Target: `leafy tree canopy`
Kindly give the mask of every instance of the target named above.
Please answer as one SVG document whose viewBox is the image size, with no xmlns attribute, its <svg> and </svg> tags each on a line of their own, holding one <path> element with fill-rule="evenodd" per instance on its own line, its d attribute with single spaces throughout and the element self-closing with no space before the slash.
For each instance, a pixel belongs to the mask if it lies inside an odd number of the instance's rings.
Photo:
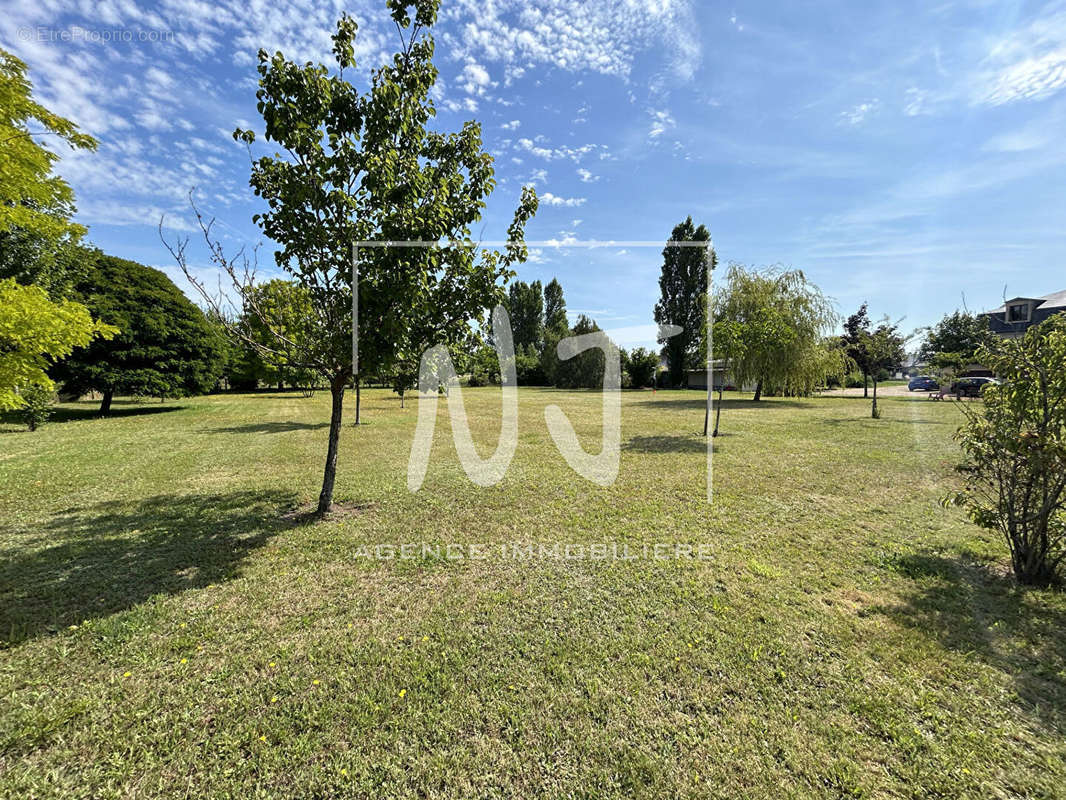
<svg viewBox="0 0 1066 800">
<path fill-rule="evenodd" d="M 74 210 L 74 195 L 69 185 L 52 172 L 59 155 L 37 142 L 37 137 L 49 137 L 48 142 L 62 142 L 76 149 L 95 149 L 96 141 L 71 122 L 53 113 L 32 99 L 32 86 L 27 76 L 26 64 L 10 53 L 0 48 L 0 278 L 15 277 L 19 283 L 40 285 L 54 297 L 62 296 L 69 286 L 68 274 L 79 265 L 72 248 L 86 230 L 70 220 Z"/>
<path fill-rule="evenodd" d="M 735 382 L 739 385 L 755 383 L 757 400 L 763 387 L 788 394 L 808 394 L 839 369 L 838 352 L 830 348 L 827 335 L 838 318 L 830 302 L 815 285 L 809 282 L 801 271 L 774 268 L 762 271 L 748 270 L 738 265 L 730 265 L 725 284 L 715 295 L 715 318 L 714 357 L 727 359 Z"/>
<path fill-rule="evenodd" d="M 53 373 L 75 391 L 97 390 L 104 396 L 101 412 L 107 414 L 113 394 L 132 394 L 152 396 L 181 396 L 209 391 L 217 381 L 222 365 L 222 345 L 213 326 L 166 275 L 159 271 L 134 262 L 100 254 L 75 288 L 76 297 L 101 321 L 117 327 L 121 332 L 109 341 L 99 340 L 76 350 Z"/>
<path fill-rule="evenodd" d="M 981 347 L 990 343 L 992 336 L 987 319 L 977 315 L 957 310 L 950 315 L 946 315 L 934 326 L 928 329 L 926 337 L 919 350 L 919 358 L 930 363 L 947 366 L 956 364 L 961 365 L 972 363 L 977 359 L 977 352 Z M 947 358 L 937 358 L 942 354 L 946 354 Z"/>
<path fill-rule="evenodd" d="M 709 274 L 716 266 L 716 256 L 710 248 L 669 245 L 663 251 L 663 264 L 659 281 L 661 296 L 654 309 L 654 318 L 657 323 L 681 326 L 682 332 L 665 340 L 665 351 L 671 384 L 677 386 L 683 383 L 686 369 L 694 366 L 701 344 L 705 339 L 707 294 Z M 704 225 L 695 226 L 690 216 L 685 221 L 674 227 L 669 240 L 675 242 L 710 242 L 710 233 Z"/>
<path fill-rule="evenodd" d="M 24 406 L 23 392 L 35 384 L 51 391 L 53 385 L 45 371 L 52 363 L 67 356 L 77 347 L 85 347 L 95 338 L 108 339 L 117 332 L 114 327 L 94 321 L 85 306 L 69 301 L 52 301 L 40 287 L 19 285 L 12 279 L 0 280 L 0 410 Z"/>
</svg>

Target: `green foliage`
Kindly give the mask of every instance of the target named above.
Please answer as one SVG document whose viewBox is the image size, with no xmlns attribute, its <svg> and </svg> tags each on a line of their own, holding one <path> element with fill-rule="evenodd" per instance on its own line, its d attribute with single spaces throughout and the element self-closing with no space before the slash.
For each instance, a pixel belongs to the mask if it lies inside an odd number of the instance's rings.
<svg viewBox="0 0 1066 800">
<path fill-rule="evenodd" d="M 967 459 L 958 467 L 966 482 L 965 489 L 949 499 L 967 508 L 972 519 L 981 527 L 1000 532 L 1009 547 L 1014 572 L 1020 583 L 1046 585 L 1062 577 L 1062 567 L 1066 557 L 1066 317 L 1056 316 L 1027 331 L 1022 338 L 995 340 L 978 349 L 976 356 L 1006 382 L 985 388 L 983 407 L 959 403 L 968 420 L 957 435 Z"/>
<path fill-rule="evenodd" d="M 926 330 L 926 337 L 919 350 L 919 358 L 942 368 L 956 368 L 975 362 L 978 350 L 992 342 L 992 335 L 987 319 L 980 316 L 956 310 L 953 314 L 944 316 L 938 324 Z"/>
<path fill-rule="evenodd" d="M 307 288 L 293 281 L 275 279 L 250 287 L 244 294 L 244 313 L 238 321 L 243 330 L 246 353 L 242 365 L 254 371 L 257 382 L 279 386 L 308 387 L 314 384 L 315 373 L 299 359 L 299 354 L 309 352 L 314 346 L 313 338 L 318 335 L 310 293 Z"/>
<path fill-rule="evenodd" d="M 654 385 L 660 362 L 658 354 L 642 347 L 638 347 L 627 353 L 624 366 L 625 370 L 628 375 L 633 388 L 641 388 Z"/>
<path fill-rule="evenodd" d="M 214 387 L 221 373 L 223 357 L 223 345 L 216 329 L 163 272 L 129 261 L 101 254 L 75 288 L 77 298 L 101 321 L 117 327 L 120 332 L 110 340 L 98 340 L 73 352 L 69 358 L 54 371 L 55 376 L 77 393 L 95 389 L 105 395 L 101 411 L 106 414 L 113 394 L 130 394 L 157 397 L 173 397 L 208 392 Z"/>
<path fill-rule="evenodd" d="M 749 271 L 738 265 L 730 265 L 725 286 L 715 293 L 715 327 L 713 349 L 715 358 L 724 358 L 738 386 L 753 383 L 770 391 L 790 395 L 805 395 L 822 385 L 829 374 L 843 374 L 841 350 L 831 347 L 825 336 L 838 319 L 830 302 L 799 270 L 784 271 L 777 269 Z"/>
<path fill-rule="evenodd" d="M 553 278 L 544 289 L 544 327 L 546 333 L 550 332 L 557 335 L 568 331 L 569 327 L 563 290 L 557 279 Z"/>
<path fill-rule="evenodd" d="M 19 395 L 23 405 L 18 410 L 18 415 L 27 426 L 30 431 L 34 431 L 52 416 L 56 399 L 54 389 L 38 383 L 32 383 L 20 388 Z"/>
<path fill-rule="evenodd" d="M 591 348 L 569 359 L 560 361 L 556 368 L 555 385 L 562 388 L 597 388 L 602 387 L 605 369 L 606 357 L 601 348 Z M 593 320 L 584 315 L 580 315 L 577 322 L 570 333 L 572 337 L 601 330 Z"/>
<path fill-rule="evenodd" d="M 33 136 L 48 134 L 76 149 L 96 149 L 96 140 L 80 131 L 74 123 L 56 115 L 32 99 L 32 86 L 26 75 L 26 64 L 5 50 L 0 49 L 0 199 L 0 279 L 14 277 L 21 283 L 39 285 L 56 298 L 64 296 L 77 265 L 73 246 L 86 229 L 70 221 L 75 209 L 73 193 L 68 184 L 52 172 L 58 155 L 37 143 Z"/>
<path fill-rule="evenodd" d="M 538 354 L 543 346 L 544 332 L 544 299 L 542 287 L 539 281 L 528 284 L 520 281 L 510 283 L 508 300 L 504 305 L 509 314 L 516 353 L 521 350 L 528 350 Z"/>
<path fill-rule="evenodd" d="M 709 274 L 716 266 L 716 257 L 712 248 L 669 246 L 663 249 L 663 264 L 659 281 L 661 296 L 654 309 L 656 323 L 682 326 L 682 332 L 664 340 L 670 383 L 674 386 L 683 386 L 686 369 L 694 366 L 706 334 L 707 293 Z M 710 242 L 710 233 L 704 225 L 695 226 L 690 216 L 685 221 L 674 227 L 669 240 L 680 242 Z"/>
<path fill-rule="evenodd" d="M 19 285 L 12 279 L 0 280 L 0 410 L 20 407 L 25 404 L 19 388 L 35 385 L 51 390 L 53 385 L 45 371 L 54 362 L 69 355 L 75 348 L 87 345 L 95 338 L 108 339 L 116 333 L 116 328 L 94 321 L 85 306 L 66 300 L 54 302 L 41 287 Z"/>
</svg>

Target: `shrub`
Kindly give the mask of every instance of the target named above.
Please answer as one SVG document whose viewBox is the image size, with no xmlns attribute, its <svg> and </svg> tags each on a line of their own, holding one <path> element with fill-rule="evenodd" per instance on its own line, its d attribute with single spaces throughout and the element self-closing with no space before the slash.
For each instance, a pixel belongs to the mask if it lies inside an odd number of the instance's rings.
<svg viewBox="0 0 1066 800">
<path fill-rule="evenodd" d="M 845 388 L 863 388 L 865 384 L 864 378 L 861 373 L 850 373 L 845 376 L 844 382 Z"/>
<path fill-rule="evenodd" d="M 982 527 L 1000 532 L 1009 547 L 1014 573 L 1021 584 L 1047 585 L 1057 580 L 1066 554 L 1066 355 L 1066 316 L 1059 315 L 1028 331 L 1022 338 L 996 341 L 979 350 L 979 361 L 1007 380 L 1001 385 L 986 388 L 983 405 L 959 405 L 968 419 L 956 435 L 967 457 L 957 470 L 965 477 L 965 488 L 948 500 L 967 509 L 972 519 Z"/>
<path fill-rule="evenodd" d="M 639 346 L 629 353 L 626 359 L 625 368 L 634 388 L 640 388 L 653 385 L 659 365 L 659 355 Z"/>
<path fill-rule="evenodd" d="M 27 426 L 30 431 L 34 431 L 51 417 L 54 409 L 55 399 L 54 391 L 38 383 L 34 383 L 20 388 L 19 395 L 24 404 L 18 410 L 18 415 Z"/>
</svg>

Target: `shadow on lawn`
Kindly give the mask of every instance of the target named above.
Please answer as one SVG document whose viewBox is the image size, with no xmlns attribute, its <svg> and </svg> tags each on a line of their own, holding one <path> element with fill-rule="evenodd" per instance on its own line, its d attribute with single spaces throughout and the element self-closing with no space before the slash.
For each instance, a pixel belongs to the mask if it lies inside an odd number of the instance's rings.
<svg viewBox="0 0 1066 800">
<path fill-rule="evenodd" d="M 931 554 L 915 554 L 894 558 L 891 568 L 918 583 L 918 591 L 901 605 L 874 609 L 900 623 L 933 634 L 945 648 L 965 653 L 971 653 L 985 663 L 1012 676 L 1019 705 L 1024 712 L 1059 734 L 1066 733 L 1066 610 L 1062 594 L 1054 590 L 1029 590 L 1019 587 L 1009 575 L 993 573 L 986 565 L 963 557 L 947 558 Z"/>
<path fill-rule="evenodd" d="M 99 404 L 94 404 L 88 407 L 57 407 L 49 418 L 48 423 L 63 423 L 86 420 L 120 418 L 141 416 L 172 412 L 184 410 L 188 406 L 176 405 L 131 405 L 127 407 L 119 406 L 120 401 L 115 401 L 108 415 L 104 417 L 99 416 Z M 0 422 L 25 427 L 18 415 L 14 412 L 7 412 L 0 415 Z"/>
<path fill-rule="evenodd" d="M 162 495 L 131 503 L 111 502 L 63 512 L 44 525 L 40 541 L 57 542 L 41 549 L 7 548 L 0 552 L 0 638 L 7 647 L 88 619 L 107 616 L 130 608 L 159 593 L 173 594 L 229 579 L 238 574 L 240 563 L 248 554 L 294 522 L 281 518 L 281 512 L 296 505 L 296 496 L 274 491 L 250 491 L 210 495 Z"/>
<path fill-rule="evenodd" d="M 202 432 L 209 433 L 232 433 L 236 434 L 263 433 L 272 434 L 305 430 L 315 430 L 328 428 L 329 422 L 305 423 L 290 421 L 270 422 L 250 423 L 235 426 L 206 429 Z"/>
<path fill-rule="evenodd" d="M 701 436 L 678 436 L 662 435 L 660 436 L 641 436 L 633 437 L 622 444 L 621 450 L 643 453 L 706 453 L 708 448 L 706 438 Z"/>
<path fill-rule="evenodd" d="M 713 401 L 714 408 L 721 407 L 724 413 L 737 409 L 752 409 L 756 410 L 788 407 L 795 408 L 809 407 L 810 403 L 802 399 L 768 397 L 757 402 L 752 399 L 725 398 L 720 402 L 715 394 Z M 679 400 L 675 394 L 668 398 L 650 397 L 646 399 L 635 401 L 635 405 L 649 406 L 655 408 L 681 410 L 698 409 L 703 410 L 706 406 L 706 393 L 701 391 L 693 391 L 692 396 Z"/>
</svg>

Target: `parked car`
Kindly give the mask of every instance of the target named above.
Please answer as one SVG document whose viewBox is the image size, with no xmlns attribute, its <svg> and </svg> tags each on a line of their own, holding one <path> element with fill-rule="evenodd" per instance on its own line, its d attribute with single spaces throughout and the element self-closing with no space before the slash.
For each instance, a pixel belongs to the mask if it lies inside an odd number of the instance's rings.
<svg viewBox="0 0 1066 800">
<path fill-rule="evenodd" d="M 909 380 L 908 387 L 909 391 L 934 391 L 940 388 L 939 382 L 935 378 L 928 376 L 917 376 Z"/>
<path fill-rule="evenodd" d="M 966 377 L 956 381 L 951 385 L 950 392 L 958 397 L 979 397 L 986 387 L 990 385 L 999 385 L 1000 382 L 993 378 L 985 377 Z"/>
</svg>

